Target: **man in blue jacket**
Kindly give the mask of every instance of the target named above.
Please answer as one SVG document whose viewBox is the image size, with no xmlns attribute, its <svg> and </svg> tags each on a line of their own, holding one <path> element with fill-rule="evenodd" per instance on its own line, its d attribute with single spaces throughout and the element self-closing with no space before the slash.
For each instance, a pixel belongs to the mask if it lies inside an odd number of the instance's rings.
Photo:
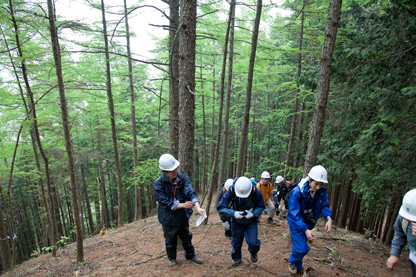
<svg viewBox="0 0 416 277">
<path fill-rule="evenodd" d="M 179 162 L 171 154 L 163 154 L 159 160 L 159 168 L 164 172 L 154 182 L 154 191 L 156 200 L 158 203 L 158 217 L 159 221 L 162 225 L 165 239 L 165 245 L 170 267 L 177 265 L 176 257 L 177 241 L 178 236 L 181 240 L 185 253 L 185 258 L 197 264 L 201 264 L 203 262 L 195 256 L 195 250 L 192 244 L 192 234 L 189 230 L 189 219 L 193 212 L 193 207 L 195 206 L 199 214 L 203 215 L 206 211 L 200 207 L 200 201 L 192 187 L 189 177 L 182 172 L 178 172 Z"/>
<path fill-rule="evenodd" d="M 258 258 L 257 254 L 260 249 L 261 242 L 258 239 L 258 219 L 265 207 L 263 196 L 260 190 L 255 187 L 251 180 L 246 177 L 241 177 L 236 180 L 234 185 L 224 194 L 218 205 L 217 210 L 221 217 L 231 218 L 231 225 L 232 239 L 231 243 L 233 247 L 231 255 L 233 261 L 232 266 L 237 266 L 241 263 L 242 255 L 241 250 L 244 237 L 248 245 L 248 249 L 251 255 L 251 260 L 253 263 L 257 262 Z"/>
<path fill-rule="evenodd" d="M 292 191 L 289 201 L 289 211 L 287 217 L 290 229 L 292 240 L 292 252 L 289 258 L 289 272 L 293 275 L 303 271 L 302 259 L 310 250 L 306 240 L 314 240 L 315 236 L 312 230 L 315 226 L 316 222 L 321 214 L 327 221 L 325 228 L 328 234 L 332 229 L 332 225 L 331 212 L 329 208 L 329 203 L 327 197 L 327 191 L 323 183 L 328 183 L 326 170 L 322 165 L 317 165 L 311 169 L 307 177 L 303 178 Z"/>
</svg>

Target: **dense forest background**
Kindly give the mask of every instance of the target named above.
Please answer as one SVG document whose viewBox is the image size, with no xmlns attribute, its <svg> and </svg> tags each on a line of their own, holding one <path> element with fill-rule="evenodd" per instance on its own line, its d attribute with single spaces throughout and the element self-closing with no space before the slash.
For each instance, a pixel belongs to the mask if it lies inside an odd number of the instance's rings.
<svg viewBox="0 0 416 277">
<path fill-rule="evenodd" d="M 240 1 L 207 0 L 193 1 L 162 0 L 144 4 L 139 1 L 78 1 L 98 11 L 96 20 L 62 20 L 59 8 L 53 1 L 26 1 L 0 0 L 0 61 L 1 65 L 0 108 L 0 219 L 1 271 L 48 250 L 53 252 L 70 241 L 77 241 L 78 260 L 82 262 L 82 238 L 144 217 L 156 207 L 153 192 L 153 181 L 160 173 L 157 160 L 161 154 L 169 152 L 179 158 L 185 172 L 190 175 L 195 189 L 207 204 L 219 184 L 242 173 L 249 177 L 258 177 L 265 169 L 275 177 L 280 175 L 297 182 L 303 175 L 314 111 L 319 79 L 330 2 L 317 0 L 259 1 L 252 0 Z M 393 235 L 392 225 L 405 192 L 414 187 L 416 136 L 416 4 L 407 0 L 343 0 L 334 49 L 330 88 L 325 113 L 325 121 L 316 164 L 323 164 L 329 171 L 329 197 L 335 223 L 340 227 L 362 233 L 367 232 L 388 245 Z M 154 59 L 143 59 L 130 43 L 135 30 L 143 27 L 129 24 L 128 19 L 151 10 L 168 20 L 157 26 L 167 34 L 161 39 L 155 38 Z M 196 5 L 194 45 L 185 38 L 192 33 L 191 24 L 182 19 L 191 4 Z M 186 44 L 195 50 L 194 66 L 186 60 Z M 182 88 L 184 77 L 194 75 L 193 87 Z M 255 36 L 256 18 L 260 18 L 257 40 Z"/>
</svg>

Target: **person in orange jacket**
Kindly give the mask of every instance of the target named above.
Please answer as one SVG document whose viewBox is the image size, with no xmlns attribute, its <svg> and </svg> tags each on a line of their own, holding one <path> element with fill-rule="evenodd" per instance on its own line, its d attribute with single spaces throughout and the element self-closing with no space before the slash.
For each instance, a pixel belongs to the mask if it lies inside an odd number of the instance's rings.
<svg viewBox="0 0 416 277">
<path fill-rule="evenodd" d="M 261 175 L 261 181 L 257 183 L 257 188 L 262 191 L 264 202 L 268 210 L 268 216 L 267 223 L 272 225 L 276 225 L 273 221 L 273 217 L 275 213 L 275 207 L 273 203 L 273 187 L 270 181 L 271 181 L 271 177 L 269 173 L 270 172 L 264 171 Z"/>
</svg>

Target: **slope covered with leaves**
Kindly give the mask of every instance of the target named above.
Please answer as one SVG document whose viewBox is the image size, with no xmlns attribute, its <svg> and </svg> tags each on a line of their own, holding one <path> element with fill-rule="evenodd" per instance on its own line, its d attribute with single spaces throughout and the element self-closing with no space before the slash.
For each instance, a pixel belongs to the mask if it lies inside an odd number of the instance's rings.
<svg viewBox="0 0 416 277">
<path fill-rule="evenodd" d="M 266 215 L 262 218 L 259 227 L 259 238 L 262 244 L 259 254 L 259 261 L 255 264 L 250 262 L 250 257 L 245 241 L 243 245 L 243 263 L 235 268 L 231 266 L 231 242 L 224 237 L 222 224 L 217 214 L 213 210 L 208 226 L 194 227 L 198 215 L 193 215 L 190 221 L 194 244 L 197 256 L 205 262 L 200 266 L 184 260 L 183 250 L 178 249 L 178 266 L 169 269 L 165 253 L 163 233 L 156 216 L 131 223 L 116 229 L 108 230 L 105 235 L 86 238 L 84 242 L 84 248 L 85 262 L 81 264 L 76 263 L 76 244 L 71 244 L 59 251 L 55 260 L 48 254 L 24 262 L 5 274 L 5 276 L 137 276 L 225 276 L 289 276 L 287 260 L 291 250 L 291 242 L 288 224 L 286 220 L 278 220 L 276 226 L 266 225 Z M 394 271 L 387 270 L 385 264 L 389 252 L 389 248 L 372 239 L 366 240 L 359 234 L 341 229 L 336 229 L 330 234 L 326 234 L 321 219 L 315 229 L 318 238 L 310 244 L 311 250 L 304 260 L 305 266 L 313 266 L 317 276 L 409 276 L 408 253 L 402 253 L 400 264 Z"/>
</svg>

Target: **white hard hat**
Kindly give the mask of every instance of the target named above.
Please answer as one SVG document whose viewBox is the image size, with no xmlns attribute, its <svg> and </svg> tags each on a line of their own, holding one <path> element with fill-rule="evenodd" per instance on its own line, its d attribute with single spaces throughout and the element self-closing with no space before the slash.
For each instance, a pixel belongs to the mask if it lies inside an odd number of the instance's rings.
<svg viewBox="0 0 416 277">
<path fill-rule="evenodd" d="M 261 174 L 261 178 L 271 178 L 270 174 L 268 173 L 270 172 L 265 171 Z"/>
<path fill-rule="evenodd" d="M 279 183 L 285 180 L 284 179 L 283 177 L 279 175 L 279 176 L 276 177 L 276 179 L 275 183 Z"/>
<path fill-rule="evenodd" d="M 224 185 L 224 187 L 227 191 L 233 184 L 233 179 L 227 179 Z"/>
<path fill-rule="evenodd" d="M 309 177 L 318 182 L 328 183 L 327 176 L 327 171 L 324 167 L 320 165 L 315 165 L 317 166 L 312 167 L 308 175 Z"/>
<path fill-rule="evenodd" d="M 243 176 L 243 177 L 238 178 L 235 184 L 235 193 L 237 197 L 243 198 L 247 198 L 250 194 L 252 187 L 252 183 L 248 178 Z"/>
<path fill-rule="evenodd" d="M 180 163 L 170 154 L 162 154 L 159 160 L 159 168 L 164 171 L 172 171 L 176 169 L 179 165 Z"/>
<path fill-rule="evenodd" d="M 399 214 L 403 217 L 411 221 L 416 221 L 416 189 L 411 189 L 413 190 L 408 191 L 403 198 L 403 200 L 402 205 L 399 211 Z"/>
</svg>

